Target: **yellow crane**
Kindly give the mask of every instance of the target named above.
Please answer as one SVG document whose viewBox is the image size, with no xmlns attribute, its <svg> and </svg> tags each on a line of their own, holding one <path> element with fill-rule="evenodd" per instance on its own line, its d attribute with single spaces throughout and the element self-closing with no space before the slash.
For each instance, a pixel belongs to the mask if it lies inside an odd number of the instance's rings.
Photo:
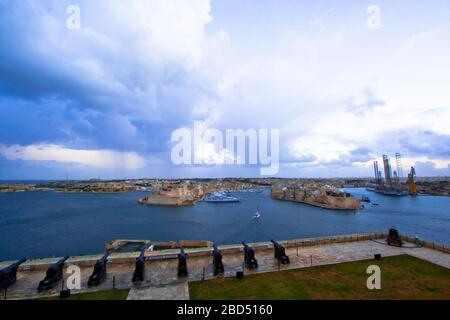
<svg viewBox="0 0 450 320">
<path fill-rule="evenodd" d="M 409 194 L 413 195 L 417 195 L 417 190 L 416 185 L 414 179 L 415 175 L 416 177 L 415 168 L 413 167 L 411 167 L 411 170 L 409 174 L 408 175 L 407 183 L 408 185 L 408 190 Z"/>
</svg>

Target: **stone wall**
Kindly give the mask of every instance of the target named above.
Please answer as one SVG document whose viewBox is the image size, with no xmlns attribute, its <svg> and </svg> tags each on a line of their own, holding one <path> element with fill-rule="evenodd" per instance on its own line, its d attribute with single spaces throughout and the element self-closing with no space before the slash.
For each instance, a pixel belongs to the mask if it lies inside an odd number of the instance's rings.
<svg viewBox="0 0 450 320">
<path fill-rule="evenodd" d="M 324 190 L 311 191 L 307 191 L 302 189 L 296 188 L 279 188 L 273 187 L 271 191 L 271 196 L 273 199 L 291 201 L 308 204 L 319 207 L 328 209 L 343 210 L 356 210 L 361 209 L 361 204 L 359 199 L 353 197 L 347 196 L 342 192 L 342 196 L 338 196 L 327 194 Z"/>
<path fill-rule="evenodd" d="M 376 232 L 372 233 L 354 234 L 335 236 L 287 240 L 276 240 L 287 248 L 308 247 L 332 244 L 374 240 L 384 240 L 387 236 L 387 232 Z M 29 270 L 46 270 L 50 264 L 58 260 L 58 258 L 46 259 L 28 261 L 19 268 L 24 271 Z M 138 251 L 133 253 L 115 253 L 111 254 L 112 263 L 116 264 L 127 263 L 135 264 L 135 258 L 140 255 Z M 67 263 L 74 263 L 80 266 L 91 267 L 102 255 L 71 257 Z M 432 242 L 420 240 L 421 246 L 445 253 L 450 253 L 450 247 Z M 174 258 L 179 253 L 179 249 L 170 249 L 152 252 L 149 256 L 150 258 L 167 257 Z M 243 251 L 243 246 L 240 244 L 235 244 L 231 245 L 222 245 L 218 248 L 225 254 L 239 253 Z M 184 249 L 189 256 L 202 256 L 211 254 L 213 248 L 206 248 Z M 273 243 L 269 242 L 247 243 L 256 251 L 262 251 L 273 247 Z M 415 238 L 403 234 L 402 239 L 407 242 L 415 243 Z M 4 267 L 12 262 L 1 262 L 0 267 Z"/>
<path fill-rule="evenodd" d="M 431 249 L 445 253 L 450 253 L 450 247 L 446 246 L 442 244 L 437 243 L 424 240 L 419 240 L 419 243 L 421 247 L 423 247 Z M 414 243 L 416 243 L 416 239 L 415 237 L 405 236 L 402 235 L 401 237 L 403 241 Z"/>
</svg>

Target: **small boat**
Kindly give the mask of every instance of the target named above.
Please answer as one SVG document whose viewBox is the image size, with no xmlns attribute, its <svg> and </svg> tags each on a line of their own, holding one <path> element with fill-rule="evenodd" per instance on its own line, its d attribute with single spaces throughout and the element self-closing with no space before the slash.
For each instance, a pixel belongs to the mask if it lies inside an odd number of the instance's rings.
<svg viewBox="0 0 450 320">
<path fill-rule="evenodd" d="M 364 195 L 361 199 L 362 202 L 365 202 L 370 203 L 371 202 L 369 197 L 365 196 Z"/>
<path fill-rule="evenodd" d="M 258 212 L 256 212 L 253 216 L 254 219 L 259 219 L 261 216 L 262 215 Z"/>
</svg>

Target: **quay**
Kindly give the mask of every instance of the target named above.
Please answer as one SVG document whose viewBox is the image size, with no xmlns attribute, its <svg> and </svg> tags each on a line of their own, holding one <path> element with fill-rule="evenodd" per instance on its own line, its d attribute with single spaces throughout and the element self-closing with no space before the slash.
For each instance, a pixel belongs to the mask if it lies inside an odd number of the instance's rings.
<svg viewBox="0 0 450 320">
<path fill-rule="evenodd" d="M 223 255 L 224 275 L 214 277 L 213 266 L 212 248 L 202 248 L 186 249 L 187 259 L 188 277 L 178 277 L 177 273 L 179 249 L 171 249 L 146 253 L 145 272 L 145 279 L 140 283 L 132 283 L 132 279 L 138 252 L 128 253 L 112 253 L 107 268 L 107 273 L 104 282 L 97 287 L 88 288 L 87 283 L 96 261 L 102 256 L 90 256 L 70 257 L 65 264 L 65 269 L 71 265 L 77 265 L 81 270 L 81 290 L 72 290 L 72 294 L 108 290 L 113 288 L 120 289 L 130 289 L 128 300 L 189 300 L 189 282 L 213 279 L 219 277 L 235 277 L 236 273 L 243 270 L 244 253 L 242 245 L 223 245 L 219 247 Z M 444 267 L 450 269 L 450 247 L 426 241 L 420 241 L 420 246 L 416 245 L 416 239 L 405 235 L 401 236 L 404 243 L 404 247 L 395 247 L 386 245 L 385 240 L 388 234 L 384 232 L 359 234 L 291 240 L 278 242 L 286 248 L 286 253 L 290 259 L 290 264 L 282 265 L 274 257 L 273 243 L 269 242 L 254 243 L 248 244 L 254 249 L 258 264 L 258 269 L 250 269 L 244 268 L 245 275 L 301 268 L 371 259 L 377 254 L 384 256 L 394 256 L 407 254 Z M 52 290 L 39 293 L 37 289 L 38 283 L 44 278 L 47 268 L 59 258 L 28 261 L 20 266 L 17 276 L 17 282 L 8 289 L 6 299 L 31 299 L 58 296 L 62 286 L 61 280 Z M 0 269 L 5 267 L 11 262 L 0 262 Z M 66 278 L 70 275 L 64 272 Z"/>
</svg>

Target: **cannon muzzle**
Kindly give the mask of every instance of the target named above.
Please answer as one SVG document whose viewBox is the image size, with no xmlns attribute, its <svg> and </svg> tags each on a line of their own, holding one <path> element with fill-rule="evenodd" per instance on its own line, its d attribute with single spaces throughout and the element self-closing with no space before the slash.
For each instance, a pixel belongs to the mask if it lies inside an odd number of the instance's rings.
<svg viewBox="0 0 450 320">
<path fill-rule="evenodd" d="M 69 256 L 66 256 L 64 257 L 55 263 L 55 265 L 60 265 L 65 263 L 69 258 Z"/>
<path fill-rule="evenodd" d="M 14 264 L 18 266 L 19 266 L 28 260 L 24 257 L 24 258 L 21 259 Z"/>
</svg>

